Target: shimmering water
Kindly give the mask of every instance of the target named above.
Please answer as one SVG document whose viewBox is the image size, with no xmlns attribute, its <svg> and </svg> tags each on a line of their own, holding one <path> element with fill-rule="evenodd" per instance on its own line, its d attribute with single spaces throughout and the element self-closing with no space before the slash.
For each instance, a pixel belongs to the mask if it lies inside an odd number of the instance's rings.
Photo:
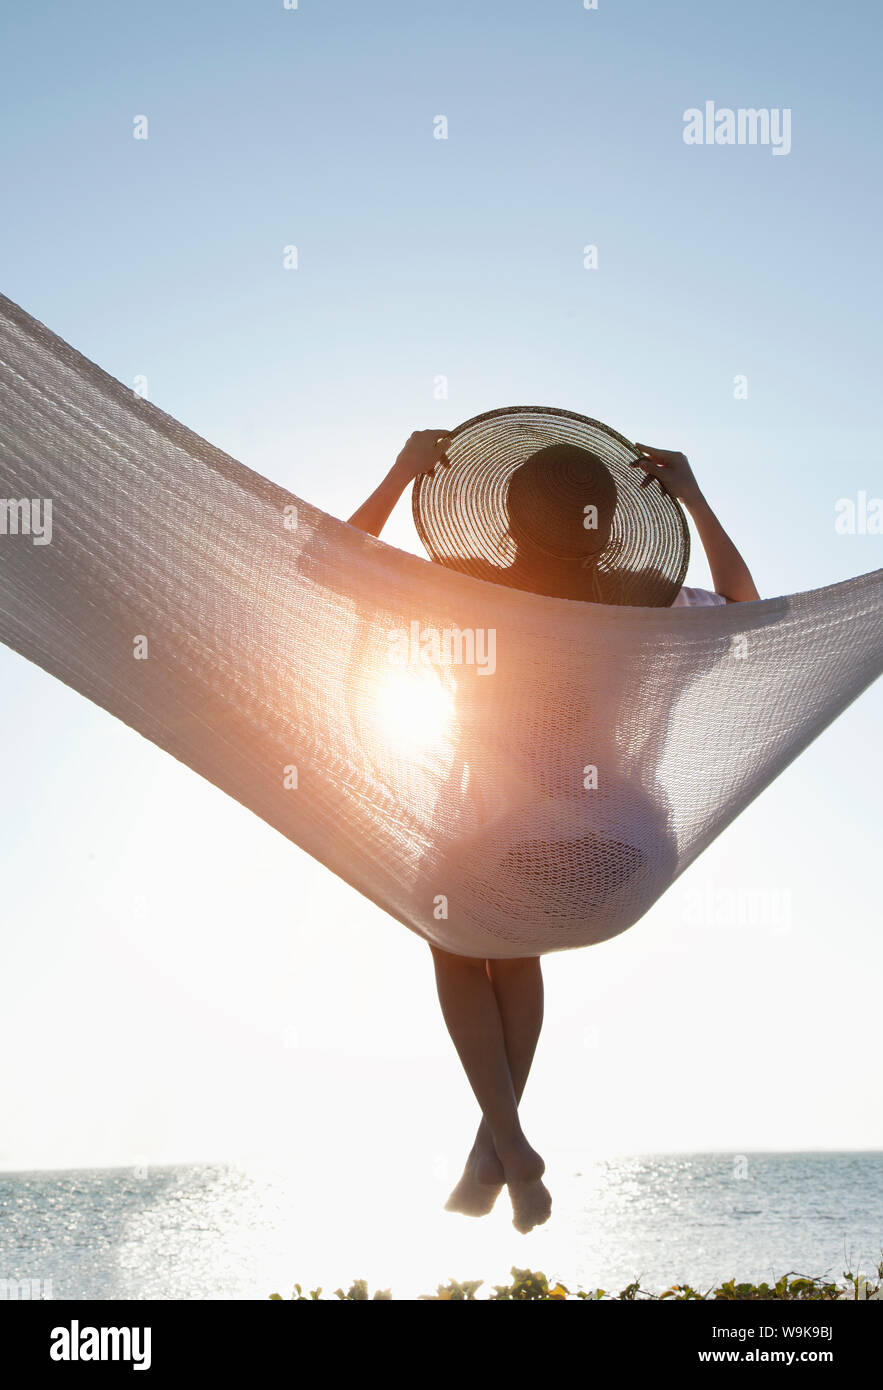
<svg viewBox="0 0 883 1390">
<path fill-rule="evenodd" d="M 553 1154 L 548 1174 L 556 1205 L 550 1225 L 523 1238 L 512 1229 L 504 1195 L 492 1216 L 476 1223 L 440 1210 L 451 1175 L 446 1172 L 395 1174 L 387 1161 L 372 1166 L 357 1155 L 293 1163 L 289 1172 L 221 1165 L 191 1165 L 144 1171 L 118 1169 L 0 1174 L 0 1279 L 39 1280 L 53 1298 L 266 1298 L 274 1289 L 287 1296 L 294 1281 L 331 1290 L 359 1276 L 404 1298 L 428 1291 L 449 1277 L 503 1281 L 512 1265 L 538 1267 L 569 1284 L 618 1290 L 637 1275 L 652 1290 L 685 1281 L 704 1288 L 729 1277 L 765 1279 L 790 1271 L 839 1277 L 846 1268 L 870 1274 L 883 1253 L 883 1153 L 807 1153 L 736 1156 L 722 1154 L 593 1159 Z"/>
</svg>

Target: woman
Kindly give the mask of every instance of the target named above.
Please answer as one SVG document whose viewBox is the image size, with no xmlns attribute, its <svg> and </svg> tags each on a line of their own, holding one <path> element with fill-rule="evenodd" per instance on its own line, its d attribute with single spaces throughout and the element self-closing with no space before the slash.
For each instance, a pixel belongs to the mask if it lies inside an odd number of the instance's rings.
<svg viewBox="0 0 883 1390">
<path fill-rule="evenodd" d="M 446 1209 L 476 1216 L 490 1212 L 504 1184 L 509 1191 L 516 1228 L 524 1232 L 549 1219 L 551 1198 L 543 1182 L 544 1162 L 522 1131 L 518 1110 L 536 1048 L 543 1017 L 543 987 L 539 957 L 479 960 L 452 954 L 431 944 L 439 999 L 446 1024 L 483 1115 L 462 1176 L 448 1200 Z M 601 570 L 594 560 L 608 542 L 620 497 L 601 459 L 567 444 L 553 445 L 529 456 L 508 478 L 508 527 L 516 556 L 518 547 L 551 527 L 565 545 L 550 545 L 550 555 L 576 555 L 570 544 L 585 542 L 587 529 L 595 532 L 579 565 L 599 584 Z M 638 444 L 639 458 L 630 464 L 645 471 L 642 487 L 658 479 L 662 492 L 682 503 L 692 518 L 707 557 L 715 592 L 683 588 L 667 601 L 681 607 L 752 601 L 759 597 L 747 566 L 706 501 L 684 454 Z M 382 483 L 352 516 L 349 523 L 377 537 L 407 486 L 422 475 L 432 479 L 438 469 L 448 469 L 452 436 L 437 428 L 413 432 Z M 593 504 L 567 511 L 553 497 L 544 511 L 543 480 L 557 469 L 578 477 L 581 459 Z M 465 571 L 525 588 L 529 585 L 472 555 Z M 541 580 L 539 592 L 567 594 L 567 590 Z M 609 593 L 598 589 L 594 597 L 610 602 Z M 518 575 L 517 560 L 510 567 Z"/>
</svg>

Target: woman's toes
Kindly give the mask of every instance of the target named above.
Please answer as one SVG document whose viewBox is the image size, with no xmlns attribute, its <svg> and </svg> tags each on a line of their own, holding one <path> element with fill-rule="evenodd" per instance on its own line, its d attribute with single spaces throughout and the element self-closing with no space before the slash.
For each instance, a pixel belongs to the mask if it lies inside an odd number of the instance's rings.
<svg viewBox="0 0 883 1390">
<path fill-rule="evenodd" d="M 473 1150 L 468 1159 L 463 1175 L 445 1204 L 446 1210 L 472 1216 L 486 1215 L 492 1210 L 504 1182 L 502 1168 L 495 1154 L 483 1154 Z"/>
<path fill-rule="evenodd" d="M 551 1194 L 541 1181 L 537 1180 L 529 1183 L 510 1182 L 508 1188 L 513 1210 L 513 1224 L 520 1233 L 527 1233 L 535 1227 L 545 1223 L 551 1215 L 552 1201 Z"/>
</svg>

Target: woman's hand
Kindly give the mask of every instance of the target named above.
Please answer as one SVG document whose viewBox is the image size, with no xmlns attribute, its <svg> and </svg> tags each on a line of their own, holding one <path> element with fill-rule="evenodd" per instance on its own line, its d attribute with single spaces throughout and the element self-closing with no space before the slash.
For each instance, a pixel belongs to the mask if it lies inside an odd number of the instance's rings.
<svg viewBox="0 0 883 1390">
<path fill-rule="evenodd" d="M 428 429 L 413 432 L 396 459 L 393 470 L 405 486 L 421 474 L 432 475 L 437 465 L 450 466 L 444 452 L 451 441 L 451 436 L 441 429 Z"/>
<path fill-rule="evenodd" d="M 378 537 L 390 514 L 410 482 L 423 473 L 430 475 L 438 465 L 450 466 L 443 452 L 452 439 L 450 435 L 439 429 L 412 432 L 386 477 L 364 503 L 349 519 L 350 524 Z"/>
<path fill-rule="evenodd" d="M 759 595 L 745 561 L 721 525 L 701 491 L 686 457 L 683 453 L 660 449 L 636 443 L 635 447 L 645 455 L 631 465 L 642 468 L 647 476 L 640 485 L 647 485 L 652 477 L 657 477 L 666 491 L 683 503 L 690 513 L 705 551 L 716 592 L 731 602 L 757 601 Z"/>
<path fill-rule="evenodd" d="M 648 477 L 641 485 L 647 485 L 650 478 L 657 477 L 664 489 L 688 507 L 700 504 L 703 500 L 703 495 L 686 457 L 683 453 L 661 449 L 636 443 L 635 447 L 645 456 L 634 462 L 631 466 L 643 468 Z"/>
</svg>

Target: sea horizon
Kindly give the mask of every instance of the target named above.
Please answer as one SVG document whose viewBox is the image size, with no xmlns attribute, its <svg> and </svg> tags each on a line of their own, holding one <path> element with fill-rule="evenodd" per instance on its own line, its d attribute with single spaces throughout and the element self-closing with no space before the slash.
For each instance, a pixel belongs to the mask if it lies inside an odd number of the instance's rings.
<svg viewBox="0 0 883 1390">
<path fill-rule="evenodd" d="M 833 1155 L 838 1154 L 883 1155 L 883 1147 L 838 1145 L 834 1146 L 817 1145 L 812 1147 L 771 1146 L 738 1151 L 733 1146 L 639 1149 L 558 1148 L 550 1152 L 590 1154 L 593 1159 L 630 1159 L 690 1156 L 732 1156 L 741 1151 L 750 1156 L 777 1155 Z M 23 1164 L 0 1159 L 0 1175 L 97 1171 L 127 1171 L 138 1166 L 137 1161 L 123 1162 L 101 1161 L 56 1163 L 35 1161 Z M 224 1156 L 197 1153 L 190 1155 L 169 1155 L 149 1164 L 154 1169 L 210 1165 L 250 1165 L 273 1162 L 272 1155 L 259 1157 L 247 1153 Z"/>
<path fill-rule="evenodd" d="M 513 1267 L 539 1269 L 568 1286 L 618 1291 L 636 1278 L 652 1293 L 681 1282 L 703 1291 L 729 1278 L 769 1282 L 788 1272 L 842 1281 L 844 1273 L 872 1275 L 883 1255 L 883 1150 L 826 1150 L 597 1155 L 567 1151 L 550 1152 L 547 1177 L 555 1202 L 549 1224 L 523 1237 L 513 1230 L 504 1193 L 491 1216 L 477 1221 L 443 1212 L 443 1201 L 452 1175 L 443 1166 L 395 1177 L 387 1160 L 374 1165 L 314 1155 L 287 1164 L 222 1162 L 0 1171 L 0 1280 L 30 1282 L 47 1299 L 264 1299 L 276 1291 L 286 1298 L 295 1283 L 329 1292 L 364 1277 L 372 1290 L 389 1287 L 396 1298 L 413 1298 L 450 1279 L 482 1279 L 484 1291 L 505 1280 Z"/>
</svg>

